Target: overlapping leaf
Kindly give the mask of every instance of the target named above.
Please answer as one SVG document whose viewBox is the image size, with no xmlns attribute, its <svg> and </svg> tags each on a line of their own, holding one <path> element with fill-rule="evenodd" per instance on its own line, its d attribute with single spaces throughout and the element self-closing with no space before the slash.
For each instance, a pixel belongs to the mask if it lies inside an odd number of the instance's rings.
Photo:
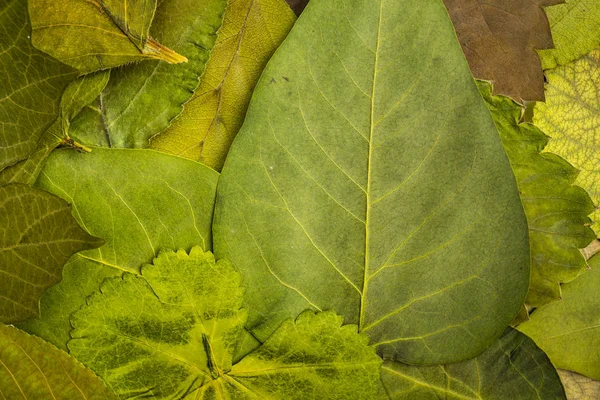
<svg viewBox="0 0 600 400">
<path fill-rule="evenodd" d="M 309 0 L 286 0 L 289 5 L 295 13 L 296 15 L 300 15 L 308 3 Z"/>
<path fill-rule="evenodd" d="M 600 381 L 594 380 L 571 371 L 563 370 L 558 370 L 562 382 L 565 390 L 566 394 L 568 400 L 584 400 L 600 398 Z"/>
<path fill-rule="evenodd" d="M 554 364 L 559 368 L 571 370 L 595 379 L 600 379 L 600 354 L 596 350 L 600 345 L 600 299 L 598 295 L 600 288 L 600 257 L 596 256 L 589 261 L 591 269 L 572 282 L 562 285 L 562 300 L 548 304 L 534 311 L 529 321 L 520 325 L 518 329 L 532 338 L 542 350 L 546 352 Z"/>
<path fill-rule="evenodd" d="M 600 98 L 598 94 L 600 90 L 600 49 L 596 49 L 586 56 L 574 62 L 547 72 L 548 83 L 546 89 L 546 102 L 537 104 L 535 108 L 534 123 L 552 138 L 546 149 L 563 157 L 581 171 L 575 183 L 587 190 L 596 204 L 600 201 Z M 596 222 L 593 226 L 596 233 L 600 233 L 600 212 L 596 211 L 591 217 Z"/>
<path fill-rule="evenodd" d="M 49 54 L 59 60 L 77 69 L 82 73 L 88 73 L 146 59 L 158 59 L 173 63 L 179 63 L 187 61 L 185 57 L 178 54 L 149 37 L 149 31 L 157 4 L 157 0 L 141 0 L 137 1 L 123 0 L 29 0 L 29 10 L 32 26 L 31 40 L 35 47 Z"/>
<path fill-rule="evenodd" d="M 91 153 L 81 153 L 71 150 L 57 150 L 50 156 L 36 186 L 60 196 L 72 204 L 75 217 L 89 232 L 104 239 L 106 244 L 98 249 L 77 254 L 68 261 L 63 272 L 63 281 L 46 292 L 41 300 L 42 317 L 22 324 L 22 328 L 43 338 L 61 348 L 65 348 L 70 329 L 69 317 L 100 284 L 105 277 L 122 275 L 123 270 L 138 274 L 141 263 L 150 262 L 160 248 L 177 246 L 188 249 L 197 244 L 208 250 L 211 245 L 211 224 L 218 173 L 191 161 L 147 150 L 94 149 Z"/>
<path fill-rule="evenodd" d="M 254 93 L 246 120 L 227 158 L 219 188 L 214 228 L 216 256 L 231 259 L 241 271 L 248 289 L 249 328 L 262 341 L 284 320 L 306 309 L 335 310 L 372 337 L 382 355 L 414 363 L 434 363 L 458 361 L 476 356 L 494 342 L 518 311 L 526 294 L 529 274 L 529 251 L 526 222 L 511 169 L 492 119 L 474 83 L 442 3 L 411 0 L 358 1 L 326 0 L 311 3 L 267 66 Z"/>
<path fill-rule="evenodd" d="M 559 377 L 548 357 L 527 337 L 510 327 L 496 343 L 475 359 L 456 364 L 421 367 L 408 366 L 398 363 L 386 362 L 382 368 L 382 379 L 391 400 L 417 399 L 480 400 L 535 399 L 539 400 L 566 399 Z"/>
<path fill-rule="evenodd" d="M 559 4 L 545 9 L 547 15 L 550 22 L 555 48 L 538 51 L 541 58 L 543 69 L 550 69 L 567 64 L 587 54 L 600 45 L 600 2 L 593 0 L 565 0 L 564 4 Z"/>
<path fill-rule="evenodd" d="M 102 244 L 101 240 L 93 237 L 81 229 L 71 214 L 71 207 L 63 200 L 49 193 L 20 184 L 11 184 L 0 187 L 0 322 L 11 323 L 35 317 L 39 314 L 38 306 L 39 300 L 45 290 L 61 280 L 61 271 L 68 258 L 79 251 L 95 248 Z"/>
<path fill-rule="evenodd" d="M 283 0 L 241 0 L 229 3 L 219 35 L 200 85 L 176 121 L 165 131 L 152 141 L 152 148 L 199 161 L 218 170 L 222 168 L 225 157 L 234 138 L 242 124 L 253 89 L 265 65 L 291 28 L 295 20 L 292 12 Z"/>
<path fill-rule="evenodd" d="M 190 61 L 184 64 L 172 65 L 157 61 L 147 61 L 111 71 L 111 79 L 93 108 L 88 108 L 73 121 L 71 128 L 71 135 L 86 144 L 110 147 L 125 147 L 146 148 L 150 138 L 168 127 L 170 123 L 181 111 L 184 103 L 189 100 L 198 85 L 199 78 L 203 73 L 211 50 L 215 42 L 217 31 L 221 25 L 222 15 L 227 4 L 227 0 L 207 0 L 200 3 L 196 0 L 165 0 L 160 3 L 150 32 L 165 44 L 185 55 Z"/>
<path fill-rule="evenodd" d="M 33 48 L 29 39 L 31 27 L 28 21 L 26 0 L 0 0 L 0 170 L 27 158 L 36 148 L 44 133 L 56 118 L 61 95 L 66 87 L 76 76 L 76 71 Z"/>
<path fill-rule="evenodd" d="M 553 43 L 549 23 L 542 7 L 559 3 L 564 0 L 444 0 L 454 24 L 457 35 L 474 76 L 478 78 L 493 81 L 495 93 L 506 95 L 518 100 L 544 100 L 544 80 L 540 60 L 535 50 L 552 48 Z"/>
<path fill-rule="evenodd" d="M 527 300 L 528 306 L 537 307 L 560 298 L 560 283 L 571 281 L 587 267 L 587 263 L 580 251 L 596 238 L 590 226 L 592 220 L 587 216 L 595 210 L 594 204 L 587 193 L 581 188 L 572 185 L 578 174 L 577 170 L 558 156 L 545 152 L 540 153 L 548 144 L 548 137 L 538 128 L 530 124 L 520 123 L 522 109 L 520 105 L 505 97 L 492 96 L 489 83 L 479 82 L 480 90 L 490 109 L 514 172 L 528 221 L 532 265 L 531 278 Z"/>
<path fill-rule="evenodd" d="M 142 277 L 126 274 L 121 278 L 108 279 L 102 284 L 100 292 L 87 299 L 87 305 L 73 315 L 72 322 L 74 329 L 68 346 L 73 355 L 100 374 L 122 399 L 149 396 L 158 399 L 208 399 L 221 398 L 254 399 L 266 398 L 281 399 L 373 399 L 382 394 L 379 378 L 379 368 L 382 361 L 368 345 L 366 336 L 357 334 L 355 326 L 341 326 L 341 318 L 332 313 L 304 313 L 295 322 L 287 321 L 260 347 L 232 367 L 233 351 L 243 329 L 247 313 L 241 307 L 243 295 L 240 276 L 226 259 L 215 262 L 213 255 L 196 246 L 189 254 L 182 250 L 161 252 L 151 265 L 144 265 L 141 270 Z"/>
<path fill-rule="evenodd" d="M 104 385 L 102 381 L 91 372 L 67 354 L 42 340 L 12 327 L 0 325 L 0 391 L 1 399 L 20 400 L 34 399 L 39 400 L 112 400 L 117 398 Z"/>
</svg>

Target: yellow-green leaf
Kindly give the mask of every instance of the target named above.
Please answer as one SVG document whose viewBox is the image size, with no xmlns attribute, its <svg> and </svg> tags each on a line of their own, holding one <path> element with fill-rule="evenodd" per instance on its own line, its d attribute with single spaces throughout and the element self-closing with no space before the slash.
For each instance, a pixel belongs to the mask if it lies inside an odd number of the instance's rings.
<svg viewBox="0 0 600 400">
<path fill-rule="evenodd" d="M 173 63 L 186 62 L 186 58 L 163 46 L 148 36 L 149 29 L 153 19 L 157 0 L 29 0 L 29 10 L 32 26 L 31 40 L 35 47 L 84 73 L 110 68 L 136 61 L 147 59 L 158 59 Z"/>
<path fill-rule="evenodd" d="M 184 107 L 183 112 L 173 124 L 151 142 L 151 148 L 199 161 L 216 169 L 221 169 L 230 145 L 242 124 L 253 89 L 266 63 L 294 24 L 295 18 L 291 10 L 283 0 L 238 0 L 229 3 L 219 35 L 201 82 L 194 95 Z"/>
<path fill-rule="evenodd" d="M 569 161 L 573 166 L 581 171 L 575 183 L 586 189 L 596 204 L 600 203 L 600 98 L 598 94 L 600 90 L 600 48 L 580 59 L 561 67 L 546 72 L 548 83 L 546 87 L 546 103 L 537 103 L 535 108 L 534 123 L 552 138 L 545 150 L 559 155 Z M 595 222 L 593 229 L 600 234 L 600 212 L 596 211 L 591 217 Z"/>
<path fill-rule="evenodd" d="M 117 398 L 104 384 L 101 380 L 77 361 L 66 353 L 36 337 L 9 326 L 0 325 L 0 397 L 4 400 L 112 400 Z"/>
</svg>

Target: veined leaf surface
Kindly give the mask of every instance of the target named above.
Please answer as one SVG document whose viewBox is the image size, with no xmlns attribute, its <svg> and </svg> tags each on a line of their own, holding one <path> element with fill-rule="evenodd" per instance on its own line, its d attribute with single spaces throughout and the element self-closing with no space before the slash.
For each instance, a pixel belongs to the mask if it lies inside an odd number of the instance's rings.
<svg viewBox="0 0 600 400">
<path fill-rule="evenodd" d="M 582 58 L 566 65 L 546 72 L 548 83 L 546 87 L 546 102 L 536 104 L 533 122 L 552 138 L 546 149 L 563 157 L 581 171 L 575 182 L 586 190 L 597 205 L 600 201 L 600 98 L 597 93 L 600 89 L 600 47 Z M 594 221 L 593 229 L 600 235 L 600 211 L 596 210 L 591 217 Z"/>
<path fill-rule="evenodd" d="M 1 399 L 20 400 L 34 399 L 39 400 L 116 400 L 116 396 L 108 390 L 102 381 L 77 361 L 64 352 L 36 337 L 9 326 L 0 325 L 0 391 Z"/>
<path fill-rule="evenodd" d="M 510 327 L 496 343 L 475 359 L 456 364 L 421 367 L 410 366 L 387 361 L 382 368 L 382 379 L 391 400 L 403 400 L 407 399 L 434 400 L 440 399 L 453 400 L 505 400 L 509 399 L 554 400 L 566 400 L 565 394 L 557 372 L 548 358 L 535 344 L 532 340 Z"/>
<path fill-rule="evenodd" d="M 334 310 L 373 339 L 381 355 L 412 363 L 441 363 L 473 358 L 494 342 L 518 311 L 527 291 L 529 268 L 527 225 L 513 176 L 494 123 L 473 80 L 442 1 L 391 0 L 371 1 L 322 0 L 310 3 L 266 68 L 254 93 L 245 122 L 227 158 L 219 186 L 213 231 L 217 257 L 231 259 L 245 277 L 250 330 L 262 341 L 284 320 L 306 309 Z"/>
<path fill-rule="evenodd" d="M 173 63 L 186 62 L 186 58 L 163 46 L 148 36 L 149 29 L 153 19 L 157 1 L 153 0 L 57 0 L 28 0 L 32 29 L 31 39 L 34 46 L 61 61 L 77 69 L 84 74 L 146 59 L 158 59 Z"/>
<path fill-rule="evenodd" d="M 151 148 L 199 161 L 216 169 L 221 170 L 232 141 L 242 125 L 252 92 L 268 60 L 292 27 L 295 21 L 293 13 L 283 0 L 241 0 L 229 3 L 219 35 L 201 82 L 194 95 L 186 104 L 182 113 L 168 129 L 152 140 Z"/>
<path fill-rule="evenodd" d="M 70 325 L 69 317 L 100 284 L 105 277 L 121 275 L 124 271 L 139 273 L 140 264 L 151 261 L 160 248 L 177 246 L 188 249 L 197 244 L 209 250 L 211 243 L 211 225 L 218 174 L 209 168 L 194 162 L 148 150 L 95 149 L 90 153 L 81 153 L 71 150 L 57 150 L 49 158 L 36 185 L 63 198 L 73 205 L 74 214 L 78 222 L 93 234 L 104 239 L 106 244 L 99 249 L 80 253 L 70 259 L 63 272 L 63 281 L 46 292 L 41 300 L 41 318 L 23 323 L 21 327 L 64 349 L 69 338 Z"/>
<path fill-rule="evenodd" d="M 559 375 L 563 384 L 566 394 L 568 400 L 584 400 L 600 398 L 600 381 L 595 380 L 568 370 L 558 370 Z"/>
<path fill-rule="evenodd" d="M 590 227 L 592 220 L 587 216 L 595 210 L 594 204 L 585 190 L 573 184 L 579 171 L 557 155 L 541 151 L 547 146 L 548 138 L 541 130 L 532 124 L 520 123 L 522 107 L 507 97 L 492 96 L 490 83 L 479 82 L 480 90 L 494 119 L 515 175 L 528 221 L 531 252 L 531 279 L 526 303 L 531 307 L 537 307 L 560 298 L 560 284 L 571 281 L 587 268 L 587 262 L 580 250 L 586 247 L 596 236 Z"/>
<path fill-rule="evenodd" d="M 176 253 L 169 250 L 161 252 L 151 265 L 143 265 L 140 277 L 125 273 L 122 278 L 106 279 L 98 292 L 89 297 L 86 306 L 72 315 L 73 332 L 68 346 L 72 354 L 103 377 L 122 399 L 149 396 L 158 399 L 332 399 L 372 400 L 382 395 L 379 370 L 382 361 L 368 344 L 368 337 L 356 333 L 356 326 L 340 326 L 343 320 L 333 313 L 304 313 L 295 321 L 287 321 L 260 347 L 232 367 L 233 351 L 241 337 L 247 313 L 241 306 L 243 298 L 240 275 L 227 260 L 214 260 L 213 255 L 195 246 L 188 255 L 183 249 Z"/>
<path fill-rule="evenodd" d="M 46 289 L 61 280 L 61 272 L 68 258 L 79 251 L 96 248 L 102 245 L 102 240 L 92 237 L 81 228 L 71 214 L 71 206 L 60 198 L 44 191 L 21 184 L 0 185 L 0 323 L 12 323 L 39 316 L 39 300 Z"/>
</svg>

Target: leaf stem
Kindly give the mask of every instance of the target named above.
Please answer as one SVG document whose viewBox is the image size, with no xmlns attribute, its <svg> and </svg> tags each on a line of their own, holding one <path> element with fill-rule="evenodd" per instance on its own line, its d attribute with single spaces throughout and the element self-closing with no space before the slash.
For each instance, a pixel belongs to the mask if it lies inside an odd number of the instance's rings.
<svg viewBox="0 0 600 400">
<path fill-rule="evenodd" d="M 158 42 L 151 38 L 148 38 L 142 52 L 150 57 L 165 61 L 172 64 L 177 64 L 181 63 L 188 62 L 187 58 L 164 46 Z"/>
</svg>

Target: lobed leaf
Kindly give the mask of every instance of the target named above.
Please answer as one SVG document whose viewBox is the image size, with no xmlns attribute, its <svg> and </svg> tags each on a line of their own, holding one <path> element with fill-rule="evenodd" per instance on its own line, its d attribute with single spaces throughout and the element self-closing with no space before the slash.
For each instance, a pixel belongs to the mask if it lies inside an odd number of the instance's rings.
<svg viewBox="0 0 600 400">
<path fill-rule="evenodd" d="M 71 255 L 83 250 L 96 248 L 102 245 L 102 240 L 92 237 L 79 226 L 71 214 L 71 206 L 58 197 L 44 191 L 21 184 L 0 185 L 0 277 L 0 323 L 12 323 L 39 316 L 39 300 L 46 289 L 60 281 L 63 267 Z"/>
<path fill-rule="evenodd" d="M 41 400 L 113 400 L 117 397 L 107 389 L 101 380 L 66 353 L 36 337 L 27 334 L 13 327 L 0 325 L 0 364 L 4 368 L 0 368 L 0 394 L 3 399 L 20 400 L 32 399 Z"/>
<path fill-rule="evenodd" d="M 179 63 L 187 61 L 186 57 L 180 55 L 149 37 L 149 32 L 158 0 L 140 0 L 136 1 L 124 0 L 28 0 L 32 27 L 31 40 L 34 46 L 61 61 L 77 69 L 84 74 L 146 59 L 158 59 L 173 63 Z"/>
<path fill-rule="evenodd" d="M 269 336 L 283 321 L 307 308 L 335 311 L 371 337 L 381 355 L 410 363 L 439 363 L 460 361 L 476 356 L 492 344 L 518 312 L 526 294 L 529 274 L 529 251 L 526 221 L 510 167 L 491 117 L 475 85 L 441 1 L 392 0 L 372 1 L 325 0 L 310 3 L 263 73 L 255 92 L 243 127 L 228 156 L 219 185 L 213 230 L 217 257 L 230 259 L 240 269 L 247 287 L 248 327 L 260 341 Z"/>
<path fill-rule="evenodd" d="M 229 3 L 219 35 L 201 82 L 191 99 L 187 102 L 181 115 L 167 129 L 151 141 L 151 148 L 199 161 L 217 170 L 221 169 L 232 141 L 242 125 L 252 92 L 266 63 L 294 24 L 295 19 L 290 9 L 283 0 L 241 0 Z"/>
<path fill-rule="evenodd" d="M 571 281 L 586 269 L 587 263 L 580 250 L 586 247 L 596 236 L 589 226 L 592 222 L 588 215 L 595 210 L 594 204 L 587 193 L 582 188 L 572 185 L 579 172 L 563 159 L 551 153 L 542 152 L 548 143 L 548 137 L 538 128 L 531 124 L 519 122 L 522 114 L 522 107 L 507 97 L 492 96 L 491 84 L 479 82 L 480 90 L 494 119 L 515 175 L 528 221 L 531 253 L 531 278 L 526 302 L 529 307 L 537 307 L 560 298 L 560 283 Z"/>
<path fill-rule="evenodd" d="M 557 372 L 548 358 L 535 344 L 532 340 L 518 331 L 508 328 L 500 339 L 477 358 L 456 364 L 421 367 L 410 366 L 387 361 L 382 368 L 382 379 L 390 399 L 415 399 L 482 400 L 530 399 L 543 400 L 559 399 L 567 400 Z"/>
<path fill-rule="evenodd" d="M 76 220 L 91 233 L 104 239 L 106 244 L 98 249 L 77 254 L 68 261 L 63 272 L 63 281 L 46 292 L 41 300 L 42 316 L 38 319 L 25 322 L 20 327 L 64 349 L 69 338 L 70 325 L 69 317 L 100 284 L 105 277 L 120 276 L 124 271 L 139 273 L 140 264 L 151 261 L 160 248 L 178 246 L 188 249 L 197 244 L 208 250 L 211 245 L 211 225 L 218 174 L 206 167 L 191 161 L 147 150 L 93 149 L 92 153 L 80 153 L 70 150 L 56 150 L 49 158 L 36 185 L 63 198 L 72 204 Z"/>
<path fill-rule="evenodd" d="M 597 205 L 600 200 L 600 170 L 598 166 L 600 162 L 600 98 L 598 94 L 600 87 L 600 49 L 596 49 L 586 56 L 569 64 L 546 72 L 548 83 L 546 87 L 547 102 L 535 104 L 534 123 L 551 137 L 550 141 L 546 149 L 563 157 L 581 171 L 575 182 L 586 190 Z M 600 210 L 592 214 L 592 220 L 600 221 Z M 595 221 L 593 229 L 600 234 L 600 224 Z"/>
</svg>

